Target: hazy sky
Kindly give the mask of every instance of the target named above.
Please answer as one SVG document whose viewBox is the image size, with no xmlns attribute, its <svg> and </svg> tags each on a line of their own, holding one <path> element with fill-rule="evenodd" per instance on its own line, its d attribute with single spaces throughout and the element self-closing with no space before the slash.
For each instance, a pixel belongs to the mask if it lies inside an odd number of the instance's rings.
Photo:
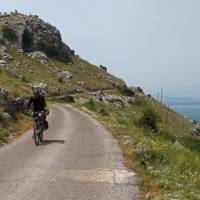
<svg viewBox="0 0 200 200">
<path fill-rule="evenodd" d="M 138 85 L 144 88 L 145 92 L 150 93 L 156 93 L 162 85 L 166 96 L 200 96 L 200 83 L 199 79 L 200 75 L 200 0 L 56 0 L 0 0 L 0 8 L 2 12 L 8 12 L 16 9 L 21 12 L 28 14 L 36 14 L 45 20 L 56 26 L 61 32 L 64 41 L 82 57 L 97 65 L 102 64 L 108 67 L 108 71 L 124 79 L 130 85 Z"/>
</svg>

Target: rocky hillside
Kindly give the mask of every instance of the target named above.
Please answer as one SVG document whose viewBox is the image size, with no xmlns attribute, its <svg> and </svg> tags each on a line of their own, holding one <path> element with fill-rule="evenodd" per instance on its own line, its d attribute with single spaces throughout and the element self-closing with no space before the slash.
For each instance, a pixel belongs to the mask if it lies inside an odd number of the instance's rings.
<svg viewBox="0 0 200 200">
<path fill-rule="evenodd" d="M 125 82 L 107 73 L 105 68 L 95 66 L 77 56 L 71 48 L 63 42 L 59 30 L 55 27 L 45 22 L 37 16 L 28 15 L 29 16 L 16 12 L 8 14 L 0 14 L 0 85 L 13 96 L 19 96 L 29 94 L 31 91 L 30 86 L 34 84 L 39 84 L 44 87 L 48 94 L 59 94 L 79 92 L 102 89 L 108 89 L 125 87 Z"/>
<path fill-rule="evenodd" d="M 47 54 L 48 56 L 57 58 L 64 61 L 69 61 L 70 57 L 74 55 L 74 51 L 69 48 L 62 40 L 59 30 L 55 27 L 47 23 L 40 19 L 36 16 L 29 15 L 29 16 L 21 14 L 15 12 L 15 13 L 0 15 L 1 35 L 1 41 L 10 45 L 18 49 L 22 49 L 24 52 L 28 52 L 41 51 Z"/>
</svg>

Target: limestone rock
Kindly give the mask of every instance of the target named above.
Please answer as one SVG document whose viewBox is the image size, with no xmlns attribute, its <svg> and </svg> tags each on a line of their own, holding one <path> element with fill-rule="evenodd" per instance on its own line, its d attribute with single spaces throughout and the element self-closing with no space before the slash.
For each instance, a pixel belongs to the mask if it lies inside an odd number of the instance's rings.
<svg viewBox="0 0 200 200">
<path fill-rule="evenodd" d="M 110 78 L 106 78 L 106 81 L 112 84 L 115 88 L 122 89 L 127 87 L 126 83 L 125 82 L 119 83 L 114 81 Z"/>
<path fill-rule="evenodd" d="M 5 65 L 6 64 L 5 60 L 0 60 L 0 65 Z"/>
<path fill-rule="evenodd" d="M 200 125 L 198 124 L 197 123 L 196 128 L 192 129 L 191 134 L 196 136 L 200 136 Z"/>
<path fill-rule="evenodd" d="M 26 108 L 27 102 L 28 104 L 29 97 L 18 97 L 13 99 L 12 100 L 12 105 L 15 111 L 17 112 L 21 112 L 25 110 Z"/>
<path fill-rule="evenodd" d="M 0 104 L 2 105 L 6 103 L 8 97 L 8 93 L 4 88 L 0 86 Z"/>
<path fill-rule="evenodd" d="M 0 46 L 0 52 L 1 56 L 2 54 L 7 52 L 7 50 L 5 46 L 1 45 Z"/>
<path fill-rule="evenodd" d="M 30 58 L 34 59 L 43 64 L 47 64 L 48 60 L 48 58 L 46 54 L 42 52 L 38 51 L 34 51 L 36 52 L 29 53 L 27 54 L 29 58 Z"/>
<path fill-rule="evenodd" d="M 66 84 L 67 83 L 68 83 L 71 78 L 73 78 L 72 74 L 70 72 L 66 71 L 62 71 L 58 73 L 58 77 L 59 81 L 60 81 Z"/>
<path fill-rule="evenodd" d="M 4 121 L 8 121 L 9 122 L 12 118 L 10 114 L 6 112 L 3 112 L 2 115 L 2 117 Z"/>
<path fill-rule="evenodd" d="M 107 104 L 110 103 L 118 104 L 120 105 L 124 105 L 128 106 L 130 103 L 134 103 L 135 102 L 135 98 L 131 97 L 124 96 L 110 95 L 107 94 L 100 91 L 98 92 L 96 92 L 92 93 L 92 94 L 91 98 L 96 101 L 99 101 Z"/>
<path fill-rule="evenodd" d="M 82 105 L 88 102 L 90 100 L 83 98 L 75 98 L 75 103 L 77 103 L 81 105 Z"/>
<path fill-rule="evenodd" d="M 28 52 L 41 51 L 50 57 L 54 57 L 63 61 L 69 61 L 70 57 L 74 55 L 74 51 L 69 48 L 62 40 L 61 35 L 58 29 L 50 24 L 45 22 L 41 19 L 36 16 L 29 15 L 29 16 L 22 14 L 18 13 L 0 15 L 0 40 L 2 43 L 9 44 L 14 47 L 18 49 L 22 49 L 24 52 Z"/>
</svg>

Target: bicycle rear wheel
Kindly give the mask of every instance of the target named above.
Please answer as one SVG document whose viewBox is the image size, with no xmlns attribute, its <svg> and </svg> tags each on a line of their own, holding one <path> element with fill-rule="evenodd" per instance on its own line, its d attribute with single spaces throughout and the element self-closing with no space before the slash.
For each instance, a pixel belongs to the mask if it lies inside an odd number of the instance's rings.
<svg viewBox="0 0 200 200">
<path fill-rule="evenodd" d="M 34 136 L 35 144 L 38 146 L 40 142 L 40 140 L 39 135 L 37 131 L 38 130 L 34 131 Z"/>
<path fill-rule="evenodd" d="M 40 142 L 42 143 L 43 141 L 43 132 L 41 131 L 39 135 Z"/>
<path fill-rule="evenodd" d="M 35 144 L 38 146 L 40 143 L 40 126 L 37 122 L 35 125 L 34 132 L 34 136 Z"/>
</svg>

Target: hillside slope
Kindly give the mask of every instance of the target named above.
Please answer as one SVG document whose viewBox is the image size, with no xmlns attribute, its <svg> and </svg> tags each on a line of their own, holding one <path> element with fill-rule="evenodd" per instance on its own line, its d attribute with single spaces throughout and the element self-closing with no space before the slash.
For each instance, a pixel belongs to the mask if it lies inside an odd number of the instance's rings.
<svg viewBox="0 0 200 200">
<path fill-rule="evenodd" d="M 67 63 L 51 58 L 45 60 L 40 58 L 32 58 L 26 53 L 22 53 L 12 47 L 8 47 L 7 50 L 8 53 L 13 59 L 7 60 L 5 64 L 1 65 L 0 72 L 0 85 L 4 87 L 8 91 L 15 96 L 23 95 L 27 94 L 31 92 L 30 85 L 35 83 L 39 84 L 40 83 L 47 84 L 49 94 L 58 93 L 80 92 L 86 90 L 109 89 L 118 87 L 122 87 L 125 83 L 123 81 L 107 73 L 103 70 L 96 66 L 76 56 L 73 57 L 71 62 Z M 46 62 L 45 64 L 41 62 Z"/>
<path fill-rule="evenodd" d="M 93 65 L 77 56 L 74 51 L 66 44 L 62 40 L 61 34 L 58 29 L 50 24 L 45 22 L 37 16 L 28 15 L 30 16 L 15 12 L 8 14 L 0 14 L 0 144 L 5 142 L 14 135 L 18 135 L 21 130 L 25 130 L 31 126 L 31 121 L 28 117 L 21 113 L 26 109 L 27 100 L 26 96 L 30 96 L 32 93 L 31 87 L 34 85 L 39 85 L 48 96 L 69 94 L 74 93 L 79 93 L 87 91 L 102 90 L 106 89 L 121 88 L 126 86 L 124 81 L 106 72 L 106 69 Z"/>
<path fill-rule="evenodd" d="M 35 16 L 29 16 L 18 13 L 13 13 L 9 14 L 0 15 L 0 85 L 6 89 L 10 93 L 14 96 L 18 96 L 27 94 L 31 92 L 30 86 L 35 83 L 43 85 L 47 85 L 49 94 L 60 94 L 72 92 L 79 92 L 87 90 L 107 89 L 123 87 L 125 86 L 124 81 L 109 74 L 104 70 L 86 61 L 75 55 L 73 50 L 70 49 L 62 40 L 60 32 L 53 26 L 47 23 Z"/>
</svg>

